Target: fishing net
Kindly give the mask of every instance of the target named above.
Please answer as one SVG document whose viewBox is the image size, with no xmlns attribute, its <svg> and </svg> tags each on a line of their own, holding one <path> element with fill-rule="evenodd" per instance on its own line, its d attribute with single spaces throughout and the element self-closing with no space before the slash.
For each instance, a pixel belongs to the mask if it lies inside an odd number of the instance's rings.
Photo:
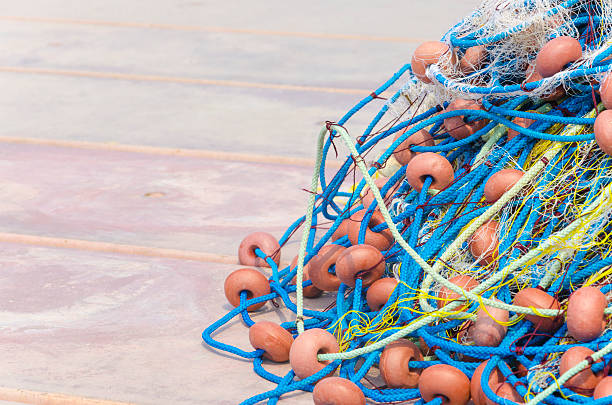
<svg viewBox="0 0 612 405">
<path fill-rule="evenodd" d="M 241 245 L 241 264 L 270 267 L 268 278 L 253 268 L 237 270 L 226 279 L 225 292 L 235 308 L 203 331 L 204 342 L 213 347 L 252 360 L 255 373 L 277 384 L 276 389 L 249 398 L 243 403 L 276 402 L 285 394 L 297 390 L 314 391 L 315 403 L 412 402 L 434 404 L 497 403 L 612 404 L 612 377 L 608 377 L 612 356 L 611 287 L 612 273 L 612 118 L 605 107 L 612 107 L 612 90 L 603 85 L 611 63 L 612 1 L 488 0 L 446 33 L 440 41 L 425 44 L 416 50 L 413 59 L 338 121 L 327 123 L 318 136 L 316 165 L 305 215 L 295 221 L 278 241 L 266 233 L 251 234 Z M 241 316 L 255 350 L 247 351 L 214 339 L 219 328 L 236 316 Z M 295 313 L 295 319 L 279 324 L 252 321 L 249 312 L 270 301 Z M 365 130 L 357 134 L 348 122 L 369 103 L 383 103 Z M 290 266 L 279 266 L 281 248 L 301 234 L 300 252 Z M 290 362 L 292 370 L 285 375 L 275 375 L 264 367 L 270 359 Z M 309 308 L 309 297 L 323 295 L 331 304 L 322 310 Z M 335 159 L 342 163 L 336 172 L 325 167 Z M 408 356 L 403 363 L 388 360 Z"/>
</svg>

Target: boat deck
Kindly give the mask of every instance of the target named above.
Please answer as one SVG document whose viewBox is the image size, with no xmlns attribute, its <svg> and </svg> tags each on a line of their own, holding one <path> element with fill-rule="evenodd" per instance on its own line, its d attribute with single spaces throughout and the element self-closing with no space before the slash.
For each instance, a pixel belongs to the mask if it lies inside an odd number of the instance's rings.
<svg viewBox="0 0 612 405">
<path fill-rule="evenodd" d="M 260 229 L 278 236 L 305 208 L 317 132 L 324 120 L 335 120 L 408 61 L 418 43 L 437 38 L 477 4 L 477 0 L 416 0 L 383 4 L 362 1 L 256 2 L 243 0 L 229 2 L 186 0 L 24 0 L 4 3 L 0 17 L 0 269 L 0 403 L 59 404 L 233 404 L 274 387 L 254 374 L 250 363 L 207 348 L 199 337 L 203 329 L 230 308 L 222 293 L 225 276 L 237 267 L 236 249 L 244 235 Z M 247 328 L 235 320 L 217 338 L 248 349 Z M 255 319 L 292 319 L 269 308 L 255 315 Z M 372 114 L 357 116 L 350 128 L 361 131 Z M 291 403 L 312 403 L 310 394 L 293 395 Z M 282 253 L 288 262 L 297 249 L 293 243 Z M 278 373 L 288 370 L 288 365 L 271 365 Z M 323 297 L 317 305 L 325 305 L 332 297 Z"/>
</svg>

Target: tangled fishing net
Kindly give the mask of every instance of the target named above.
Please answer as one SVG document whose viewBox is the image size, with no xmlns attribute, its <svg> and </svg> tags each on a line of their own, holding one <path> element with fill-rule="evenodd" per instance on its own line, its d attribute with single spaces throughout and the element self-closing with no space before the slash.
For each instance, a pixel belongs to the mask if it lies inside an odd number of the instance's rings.
<svg viewBox="0 0 612 405">
<path fill-rule="evenodd" d="M 312 391 L 317 404 L 395 403 L 405 401 L 433 404 L 513 404 L 612 404 L 612 378 L 609 374 L 612 357 L 612 254 L 612 109 L 612 76 L 607 77 L 612 61 L 612 0 L 485 0 L 481 6 L 437 41 L 420 45 L 407 65 L 335 123 L 330 121 L 319 133 L 316 164 L 306 215 L 293 223 L 278 242 L 268 233 L 251 234 L 241 243 L 239 255 L 242 265 L 271 267 L 270 278 L 254 268 L 240 269 L 227 276 L 225 294 L 235 308 L 202 332 L 206 344 L 253 361 L 254 372 L 278 386 L 243 403 L 276 403 L 282 395 L 297 390 Z M 220 326 L 241 315 L 255 351 L 247 351 L 213 339 Z M 296 313 L 295 319 L 284 323 L 253 322 L 248 314 L 271 301 Z M 371 102 L 385 103 L 361 135 L 348 132 L 350 118 Z M 280 250 L 299 229 L 303 233 L 299 253 L 290 266 L 280 266 Z M 268 361 L 290 362 L 292 370 L 282 377 L 264 369 Z M 308 309 L 308 298 L 325 292 L 331 304 L 323 310 Z M 326 163 L 344 154 L 346 158 L 335 175 L 325 171 Z"/>
</svg>

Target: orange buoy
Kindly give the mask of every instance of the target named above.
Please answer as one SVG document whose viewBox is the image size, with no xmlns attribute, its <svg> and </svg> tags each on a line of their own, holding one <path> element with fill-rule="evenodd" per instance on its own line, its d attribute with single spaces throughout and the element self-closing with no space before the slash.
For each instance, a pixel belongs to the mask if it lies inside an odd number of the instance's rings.
<svg viewBox="0 0 612 405">
<path fill-rule="evenodd" d="M 323 291 L 316 287 L 314 284 L 303 288 L 303 296 L 307 298 L 315 298 L 321 296 Z M 303 281 L 306 281 L 310 280 L 309 271 L 310 273 L 310 262 L 303 267 Z M 290 269 L 294 269 L 297 265 L 298 256 L 296 254 L 290 265 Z M 292 283 L 296 283 L 297 276 L 293 278 Z"/>
<path fill-rule="evenodd" d="M 420 376 L 418 387 L 422 397 L 427 403 L 437 397 L 442 397 L 442 405 L 466 405 L 470 398 L 470 381 L 466 375 L 458 369 L 449 365 L 443 364 L 436 364 L 425 369 Z"/>
<path fill-rule="evenodd" d="M 499 397 L 511 400 L 514 403 L 525 403 L 523 398 L 510 383 L 506 382 L 502 382 L 493 387 L 492 390 Z M 497 403 L 491 400 L 487 396 L 486 401 L 486 405 L 498 405 Z"/>
<path fill-rule="evenodd" d="M 485 184 L 484 193 L 485 198 L 488 203 L 494 203 L 506 192 L 510 189 L 522 178 L 524 174 L 521 170 L 511 169 L 504 169 L 497 172 L 490 177 Z"/>
<path fill-rule="evenodd" d="M 601 99 L 606 109 L 612 109 L 612 76 L 609 72 L 604 78 L 600 84 L 600 91 Z"/>
<path fill-rule="evenodd" d="M 487 405 L 486 401 L 486 397 L 483 391 L 481 382 L 481 378 L 485 368 L 488 362 L 488 360 L 481 363 L 476 369 L 474 373 L 470 382 L 470 390 L 472 399 L 475 405 Z M 493 387 L 496 387 L 499 383 L 504 381 L 505 379 L 503 375 L 499 369 L 495 367 L 490 374 L 488 380 L 489 388 L 493 389 Z"/>
<path fill-rule="evenodd" d="M 365 405 L 366 401 L 365 396 L 356 384 L 347 379 L 339 377 L 326 377 L 318 382 L 315 386 L 313 392 L 314 405 Z"/>
<path fill-rule="evenodd" d="M 593 397 L 595 400 L 607 397 L 612 395 L 612 376 L 608 376 L 601 380 L 596 387 L 593 394 Z"/>
<path fill-rule="evenodd" d="M 469 243 L 469 250 L 480 265 L 487 265 L 493 262 L 497 259 L 499 253 L 498 250 L 498 234 L 499 222 L 491 220 L 484 224 L 475 231 Z"/>
<path fill-rule="evenodd" d="M 576 392 L 581 394 L 590 396 L 597 385 L 603 380 L 604 376 L 603 370 L 597 373 L 594 373 L 589 365 L 588 367 L 579 372 L 564 383 L 564 386 L 571 389 Z M 594 351 L 588 348 L 581 346 L 574 346 L 567 350 L 561 357 L 559 372 L 562 375 L 582 361 L 593 355 Z M 597 363 L 601 362 L 601 359 L 595 362 Z"/>
<path fill-rule="evenodd" d="M 383 275 L 385 270 L 385 260 L 381 252 L 373 246 L 363 244 L 349 247 L 342 252 L 338 257 L 336 263 L 336 274 L 342 283 L 354 288 L 357 277 L 361 279 L 363 288 L 371 285 Z"/>
<path fill-rule="evenodd" d="M 326 353 L 338 353 L 340 349 L 335 337 L 330 333 L 323 329 L 313 328 L 305 331 L 296 338 L 293 343 L 290 350 L 289 357 L 290 364 L 294 372 L 298 378 L 303 379 L 308 377 L 323 369 L 326 366 L 332 361 L 319 361 L 316 355 Z"/>
<path fill-rule="evenodd" d="M 411 369 L 408 363 L 413 360 L 422 362 L 423 358 L 422 352 L 412 341 L 405 339 L 399 339 L 385 346 L 381 355 L 379 363 L 379 367 L 382 377 L 389 388 L 417 388 L 422 369 Z"/>
<path fill-rule="evenodd" d="M 249 328 L 249 341 L 254 348 L 264 350 L 263 356 L 268 359 L 275 362 L 285 362 L 289 360 L 289 354 L 290 348 L 294 340 L 291 334 L 279 325 L 275 323 L 267 321 L 261 321 L 256 323 Z"/>
<path fill-rule="evenodd" d="M 598 145 L 603 152 L 612 157 L 612 110 L 605 110 L 599 113 L 595 121 L 594 128 L 595 139 Z"/>
<path fill-rule="evenodd" d="M 486 126 L 488 121 L 485 119 L 475 120 L 470 122 L 466 122 L 466 118 L 463 116 L 455 116 L 444 119 L 444 127 L 446 130 L 454 139 L 459 140 L 467 138 Z M 474 100 L 456 99 L 448 105 L 444 112 L 449 112 L 459 110 L 482 110 L 482 106 Z"/>
<path fill-rule="evenodd" d="M 258 248 L 262 251 L 278 265 L 280 262 L 280 246 L 277 240 L 271 234 L 264 232 L 256 232 L 249 235 L 243 239 L 239 246 L 238 253 L 239 263 L 243 265 L 263 267 L 270 267 L 270 265 L 263 259 L 256 255 L 255 250 Z"/>
<path fill-rule="evenodd" d="M 450 64 L 454 65 L 456 62 L 456 56 L 449 47 L 448 45 L 442 42 L 434 41 L 428 41 L 418 46 L 412 56 L 411 65 L 413 73 L 424 83 L 431 83 L 431 80 L 426 76 L 426 71 L 429 66 L 440 62 L 443 64 Z"/>
<path fill-rule="evenodd" d="M 339 239 L 348 234 L 348 228 L 350 224 L 351 220 L 350 218 L 346 218 L 341 221 L 339 225 L 333 233 L 332 232 L 331 239 L 333 241 L 335 241 Z"/>
<path fill-rule="evenodd" d="M 308 270 L 309 276 L 314 286 L 320 290 L 325 291 L 337 291 L 341 282 L 336 275 L 329 272 L 330 266 L 335 265 L 339 256 L 346 248 L 342 246 L 333 244 L 331 245 L 327 245 L 321 248 L 318 254 L 311 258 L 308 264 Z"/>
<path fill-rule="evenodd" d="M 434 139 L 428 131 L 424 129 L 422 129 L 409 136 L 401 143 L 398 146 L 393 153 L 393 155 L 398 162 L 403 166 L 409 163 L 418 153 L 411 150 L 411 146 L 434 146 L 435 144 Z M 398 134 L 393 140 L 397 140 L 402 134 Z"/>
<path fill-rule="evenodd" d="M 485 61 L 487 56 L 487 51 L 485 45 L 478 45 L 467 48 L 463 56 L 460 61 L 460 69 L 464 74 L 468 74 L 480 69 Z"/>
<path fill-rule="evenodd" d="M 406 180 L 416 191 L 420 192 L 424 184 L 425 180 L 428 176 L 432 178 L 432 182 L 429 188 L 436 190 L 441 190 L 449 186 L 454 181 L 454 171 L 452 166 L 448 160 L 444 157 L 435 153 L 427 152 L 415 156 L 406 166 Z"/>
<path fill-rule="evenodd" d="M 603 332 L 607 323 L 605 319 L 604 312 L 608 304 L 606 296 L 601 292 L 599 288 L 586 286 L 580 288 L 570 295 L 567 311 L 567 325 L 568 333 L 577 340 L 583 342 L 587 342 L 598 338 Z"/>
<path fill-rule="evenodd" d="M 366 295 L 366 300 L 369 306 L 372 311 L 378 311 L 386 304 L 398 283 L 396 279 L 392 277 L 386 277 L 375 281 L 369 288 Z"/>
<path fill-rule="evenodd" d="M 513 299 L 513 304 L 517 306 L 528 307 L 532 307 L 536 309 L 551 309 L 560 310 L 560 303 L 553 297 L 544 291 L 536 288 L 526 288 L 518 292 Z M 536 330 L 546 333 L 550 333 L 555 331 L 562 325 L 563 321 L 562 317 L 547 317 L 528 314 L 524 317 L 534 325 Z"/>
<path fill-rule="evenodd" d="M 537 122 L 535 120 L 521 117 L 516 117 L 512 119 L 512 122 L 517 125 L 524 128 L 528 128 L 530 126 L 535 122 Z M 509 128 L 508 131 L 507 136 L 507 140 L 511 140 L 516 136 L 520 133 L 519 132 L 513 129 Z"/>
<path fill-rule="evenodd" d="M 451 283 L 456 285 L 464 290 L 470 291 L 479 285 L 478 281 L 472 277 L 467 275 L 460 275 L 452 277 L 448 281 Z M 438 293 L 437 308 L 442 308 L 443 307 L 452 301 L 456 300 L 461 297 L 461 295 L 449 289 L 448 287 L 442 286 Z"/>
<path fill-rule="evenodd" d="M 472 329 L 471 334 L 472 339 L 476 345 L 481 346 L 497 347 L 506 335 L 508 327 L 507 323 L 509 319 L 509 312 L 506 310 L 490 306 L 482 306 L 477 313 L 477 318 Z M 496 301 L 501 302 L 501 301 L 495 299 Z"/>
<path fill-rule="evenodd" d="M 265 276 L 257 270 L 249 268 L 242 268 L 231 273 L 226 279 L 224 285 L 224 289 L 225 295 L 232 306 L 237 307 L 240 305 L 240 296 L 241 292 L 246 291 L 247 295 L 247 299 L 251 299 L 270 294 L 270 286 L 269 282 Z M 248 306 L 246 310 L 250 312 L 255 311 L 265 305 L 265 302 L 262 302 Z"/>
<path fill-rule="evenodd" d="M 539 52 L 536 58 L 536 70 L 544 78 L 552 76 L 564 69 L 566 65 L 579 59 L 582 57 L 582 49 L 580 43 L 577 39 L 567 36 L 561 36 L 552 39 L 545 44 Z"/>
<path fill-rule="evenodd" d="M 542 80 L 543 78 L 537 71 L 535 65 L 530 65 L 527 69 L 526 74 L 526 78 L 525 83 L 529 83 Z M 559 86 L 549 94 L 547 94 L 540 98 L 545 101 L 552 101 L 556 100 L 565 95 L 565 91 L 563 86 Z"/>
</svg>

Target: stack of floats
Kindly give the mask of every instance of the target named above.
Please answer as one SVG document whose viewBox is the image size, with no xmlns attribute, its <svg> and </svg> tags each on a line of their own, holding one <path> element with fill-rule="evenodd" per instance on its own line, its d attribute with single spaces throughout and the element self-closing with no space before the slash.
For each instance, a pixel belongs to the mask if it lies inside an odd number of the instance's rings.
<svg viewBox="0 0 612 405">
<path fill-rule="evenodd" d="M 612 103 L 612 31 L 612 1 L 488 0 L 445 35 L 440 42 L 427 42 L 416 48 L 411 61 L 371 95 L 362 100 L 337 123 L 328 123 L 319 133 L 316 165 L 306 214 L 293 223 L 279 241 L 265 232 L 248 235 L 239 246 L 239 261 L 246 266 L 228 275 L 224 291 L 234 309 L 203 331 L 206 344 L 253 361 L 255 373 L 277 384 L 276 389 L 251 397 L 243 403 L 276 402 L 285 394 L 297 390 L 312 391 L 315 404 L 349 404 L 413 402 L 439 405 L 490 404 L 612 404 L 612 320 L 612 157 Z M 354 140 L 346 129 L 347 120 L 389 88 L 403 82 L 362 134 Z M 242 316 L 254 351 L 248 351 L 214 340 L 213 334 L 235 316 Z M 281 324 L 252 321 L 249 314 L 271 301 L 296 313 L 295 320 Z M 300 227 L 302 232 L 300 251 L 288 267 L 280 267 L 281 248 Z M 340 141 L 350 152 L 339 172 L 325 177 L 325 163 Z M 321 311 L 304 308 L 309 299 L 325 294 L 333 304 Z M 281 377 L 265 369 L 266 361 L 291 363 L 291 372 Z M 374 163 L 366 165 L 364 157 L 375 145 L 387 147 Z M 270 278 L 254 267 L 270 267 Z M 372 382 L 379 373 L 383 383 Z"/>
</svg>

